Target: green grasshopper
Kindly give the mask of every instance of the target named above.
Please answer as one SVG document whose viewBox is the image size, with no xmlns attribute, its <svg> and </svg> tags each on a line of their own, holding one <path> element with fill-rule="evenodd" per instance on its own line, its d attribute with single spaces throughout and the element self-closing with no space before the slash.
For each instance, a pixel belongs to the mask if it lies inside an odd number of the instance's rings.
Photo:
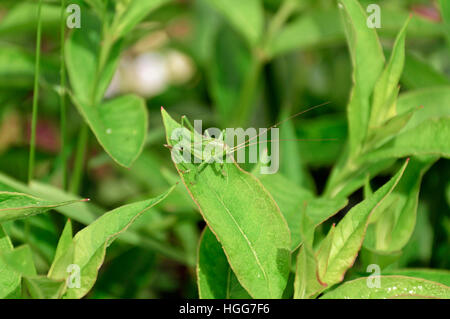
<svg viewBox="0 0 450 319">
<path fill-rule="evenodd" d="M 194 164 L 200 164 L 195 166 L 195 180 L 207 165 L 216 163 L 220 164 L 220 171 L 223 177 L 227 177 L 224 168 L 225 160 L 229 163 L 234 162 L 233 154 L 237 151 L 248 146 L 265 142 L 271 142 L 275 140 L 260 141 L 251 143 L 251 141 L 258 138 L 262 135 L 286 122 L 300 115 L 330 103 L 328 102 L 307 109 L 297 113 L 276 124 L 264 130 L 257 135 L 234 147 L 229 146 L 226 142 L 226 130 L 222 130 L 220 134 L 217 138 L 212 137 L 206 129 L 205 136 L 196 131 L 186 116 L 182 116 L 181 121 L 181 128 L 174 130 L 171 139 L 173 146 L 169 145 L 164 145 L 171 150 L 174 161 L 183 167 L 182 174 L 190 173 L 193 169 L 188 169 L 184 163 L 192 163 L 192 156 Z"/>
</svg>

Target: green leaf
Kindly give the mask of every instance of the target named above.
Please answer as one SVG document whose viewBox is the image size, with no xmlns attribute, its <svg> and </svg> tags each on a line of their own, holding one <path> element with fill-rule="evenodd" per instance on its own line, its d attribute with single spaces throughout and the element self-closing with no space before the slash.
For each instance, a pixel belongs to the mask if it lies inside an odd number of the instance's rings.
<svg viewBox="0 0 450 319">
<path fill-rule="evenodd" d="M 4 190 L 24 192 L 52 201 L 62 200 L 69 201 L 74 200 L 78 202 L 68 206 L 60 206 L 55 208 L 56 211 L 73 220 L 81 223 L 87 225 L 93 222 L 99 216 L 107 212 L 104 209 L 92 203 L 81 202 L 78 197 L 50 185 L 34 181 L 28 186 L 5 175 L 0 173 L 0 189 Z M 188 263 L 184 255 L 177 249 L 164 243 L 157 241 L 133 231 L 129 230 L 118 239 L 125 243 L 136 245 L 149 250 L 158 252 L 182 263 Z"/>
<path fill-rule="evenodd" d="M 272 195 L 280 210 L 287 222 L 291 233 L 291 251 L 296 249 L 301 242 L 300 228 L 299 228 L 301 212 L 306 204 L 308 202 L 314 198 L 313 194 L 310 191 L 300 187 L 295 184 L 279 173 L 278 174 L 264 175 L 258 176 L 262 184 L 269 192 Z"/>
<path fill-rule="evenodd" d="M 66 42 L 65 55 L 66 65 L 72 88 L 77 101 L 81 104 L 91 107 L 95 107 L 101 102 L 118 65 L 121 48 L 121 41 L 113 42 L 102 39 L 100 22 L 86 12 L 83 16 L 83 28 L 75 29 Z M 100 54 L 102 54 L 102 59 L 100 59 Z M 102 60 L 102 65 L 100 65 L 100 60 Z"/>
<path fill-rule="evenodd" d="M 300 230 L 302 226 L 302 215 L 305 211 L 311 221 L 311 229 L 313 229 L 334 215 L 347 204 L 347 200 L 344 198 L 326 199 L 328 198 L 316 198 L 311 192 L 296 185 L 280 174 L 274 174 L 270 175 L 261 175 L 259 178 L 264 187 L 268 190 L 275 200 L 288 224 L 291 234 L 291 251 L 296 250 L 303 241 Z"/>
<path fill-rule="evenodd" d="M 29 185 L 24 184 L 5 175 L 0 172 L 0 190 L 4 191 L 26 193 L 50 201 L 74 201 L 76 202 L 69 206 L 59 206 L 54 209 L 67 217 L 84 224 L 88 224 L 95 220 L 97 216 L 102 215 L 105 211 L 94 204 L 83 201 L 81 198 L 69 193 L 67 193 L 56 187 L 36 181 L 32 181 Z"/>
<path fill-rule="evenodd" d="M 269 55 L 273 57 L 279 55 L 298 49 L 304 49 L 320 45 L 331 43 L 340 42 L 345 39 L 344 30 L 340 21 L 339 13 L 335 10 L 314 10 L 297 18 L 292 22 L 287 24 L 272 40 L 268 47 L 269 51 Z"/>
<path fill-rule="evenodd" d="M 49 201 L 38 198 L 24 194 L 20 193 L 8 192 L 0 192 L 0 223 L 11 220 L 26 218 L 38 214 L 44 213 L 50 210 L 60 206 L 69 205 L 78 201 L 76 200 L 72 201 L 58 202 Z"/>
<path fill-rule="evenodd" d="M 36 276 L 36 270 L 35 265 L 33 260 L 32 251 L 28 245 L 24 245 L 5 252 L 0 255 L 0 257 L 10 269 L 22 276 Z"/>
<path fill-rule="evenodd" d="M 397 106 L 398 114 L 404 114 L 413 110 L 415 111 L 412 117 L 403 129 L 403 131 L 414 129 L 423 122 L 429 119 L 443 117 L 450 117 L 450 109 L 446 106 L 450 104 L 450 86 L 440 86 L 436 87 L 416 90 L 400 95 Z"/>
<path fill-rule="evenodd" d="M 396 186 L 400 180 L 408 163 L 407 160 L 399 171 L 391 180 L 379 189 L 371 196 L 352 208 L 339 223 L 333 232 L 330 232 L 321 244 L 317 257 L 318 261 L 318 273 L 321 282 L 330 286 L 342 281 L 346 271 L 353 265 L 362 244 L 370 217 L 374 211 L 382 201 L 386 199 Z"/>
<path fill-rule="evenodd" d="M 102 264 L 106 253 L 106 248 L 138 218 L 142 214 L 165 199 L 171 192 L 175 188 L 173 187 L 166 192 L 159 196 L 152 199 L 139 202 L 123 206 L 109 212 L 103 215 L 91 224 L 77 233 L 73 240 L 73 249 L 68 249 L 66 252 L 72 256 L 70 263 L 80 266 L 80 270 L 81 288 L 69 288 L 63 296 L 69 299 L 83 297 L 93 286 L 98 275 L 98 271 Z M 71 259 L 64 255 L 59 258 L 68 261 Z"/>
<path fill-rule="evenodd" d="M 31 277 L 24 277 L 23 280 L 27 288 L 28 292 L 33 299 L 58 299 L 62 296 L 65 286 L 63 281 L 58 281 L 41 276 L 35 276 Z"/>
<path fill-rule="evenodd" d="M 374 88 L 370 122 L 372 127 L 377 127 L 397 114 L 396 107 L 396 103 L 398 92 L 398 84 L 403 70 L 405 59 L 405 40 L 407 27 L 411 19 L 408 19 L 399 33 L 396 39 L 390 59 Z"/>
<path fill-rule="evenodd" d="M 264 23 L 264 14 L 262 5 L 260 0 L 248 0 L 244 1 L 238 0 L 210 0 L 208 2 L 224 15 L 229 21 L 246 39 L 251 46 L 256 46 L 260 40 L 263 31 Z"/>
<path fill-rule="evenodd" d="M 389 253 L 399 251 L 407 244 L 413 233 L 415 227 L 419 193 L 422 177 L 429 168 L 437 159 L 428 157 L 426 158 L 412 158 L 402 178 L 395 189 L 373 212 L 371 218 L 372 225 L 369 225 L 364 245 L 374 250 Z"/>
<path fill-rule="evenodd" d="M 116 14 L 120 14 L 120 19 L 116 27 L 113 32 L 118 38 L 126 35 L 150 13 L 162 5 L 170 1 L 167 0 L 148 0 L 144 1 L 140 0 L 128 0 L 126 5 L 121 5 L 119 1 L 117 5 L 118 9 Z"/>
<path fill-rule="evenodd" d="M 197 267 L 197 280 L 199 295 L 200 299 L 250 299 L 250 296 L 240 284 L 228 263 L 226 256 L 220 244 L 212 232 L 206 227 L 200 239 Z"/>
<path fill-rule="evenodd" d="M 54 279 L 64 279 L 68 273 L 66 268 L 69 263 L 71 254 L 66 252 L 73 248 L 72 245 L 72 226 L 70 218 L 66 223 L 58 243 L 55 255 L 51 266 L 48 272 L 48 277 Z"/>
<path fill-rule="evenodd" d="M 3 254 L 11 252 L 13 250 L 13 246 L 10 239 L 4 231 L 0 224 L 0 299 L 7 298 L 11 298 L 20 296 L 21 282 L 21 276 L 16 272 L 9 267 L 2 258 Z"/>
<path fill-rule="evenodd" d="M 183 163 L 176 166 L 184 183 L 198 207 L 209 227 L 222 245 L 228 260 L 239 281 L 253 298 L 280 298 L 286 286 L 288 278 L 290 265 L 290 236 L 288 226 L 275 202 L 259 181 L 252 175 L 244 171 L 235 163 L 225 163 L 223 169 L 227 177 L 222 176 L 220 168 L 216 168 L 214 163 L 206 166 L 197 176 L 195 164 Z M 163 108 L 162 115 L 167 137 L 167 143 L 173 147 L 172 132 L 182 126 L 172 119 Z"/>
<path fill-rule="evenodd" d="M 432 281 L 424 280 L 424 279 L 401 276 L 377 276 L 380 280 L 381 286 L 380 288 L 369 288 L 367 281 L 377 277 L 373 276 L 374 277 L 362 278 L 346 282 L 334 290 L 326 294 L 320 298 L 327 299 L 370 299 L 393 298 L 435 298 L 450 299 L 450 287 Z"/>
<path fill-rule="evenodd" d="M 309 216 L 305 210 L 301 214 L 301 226 L 299 228 L 301 236 L 304 240 L 297 257 L 297 261 L 294 284 L 294 299 L 308 299 L 320 293 L 326 286 L 321 284 L 318 279 L 317 266 L 317 260 L 316 255 L 313 249 L 314 233 L 315 228 L 313 220 Z"/>
<path fill-rule="evenodd" d="M 410 156 L 433 155 L 449 158 L 450 156 L 450 144 L 448 143 L 450 136 L 450 117 L 442 117 L 444 118 L 430 119 L 420 124 L 413 129 L 405 131 L 400 134 L 395 138 L 380 148 L 374 151 L 369 153 L 362 158 L 372 161 L 389 158 L 400 158 Z"/>
<path fill-rule="evenodd" d="M 94 107 L 88 105 L 76 100 L 75 104 L 97 138 L 99 142 L 108 154 L 119 164 L 126 167 L 130 167 L 142 151 L 145 142 L 148 126 L 147 110 L 143 99 L 134 95 L 126 95 L 102 103 Z"/>
<path fill-rule="evenodd" d="M 385 59 L 377 34 L 375 30 L 367 27 L 367 18 L 365 12 L 357 0 L 341 0 L 341 7 L 346 27 L 347 39 L 349 45 L 353 67 L 353 80 L 354 84 L 347 110 L 349 127 L 350 154 L 353 154 L 358 151 L 366 136 L 370 113 L 370 98 L 376 83 L 384 67 Z"/>
<path fill-rule="evenodd" d="M 382 275 L 398 275 L 402 276 L 420 278 L 442 284 L 446 286 L 450 286 L 450 270 L 433 269 L 407 268 L 409 269 L 388 270 L 382 272 Z"/>
</svg>

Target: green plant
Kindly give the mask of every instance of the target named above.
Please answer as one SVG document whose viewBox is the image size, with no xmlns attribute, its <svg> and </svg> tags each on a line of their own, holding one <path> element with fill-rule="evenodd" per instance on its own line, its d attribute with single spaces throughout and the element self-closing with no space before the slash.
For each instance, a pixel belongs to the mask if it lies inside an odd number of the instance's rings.
<svg viewBox="0 0 450 319">
<path fill-rule="evenodd" d="M 383 3 L 383 27 L 378 30 L 367 27 L 366 1 L 349 0 L 329 1 L 198 0 L 185 3 L 167 0 L 74 1 L 82 10 L 82 28 L 66 31 L 66 1 L 38 1 L 5 2 L 5 17 L 0 19 L 0 128 L 11 122 L 32 89 L 33 94 L 29 152 L 20 152 L 29 145 L 0 131 L 0 275 L 0 298 L 162 297 L 175 292 L 182 297 L 219 298 L 388 298 L 417 297 L 450 298 L 449 248 L 448 183 L 450 148 L 450 83 L 448 72 L 450 7 L 442 0 L 439 8 L 444 21 L 439 23 L 408 15 L 409 1 L 396 5 Z M 263 157 L 256 165 L 231 163 L 211 164 L 201 155 L 196 155 L 202 163 L 177 163 L 170 152 L 176 145 L 173 131 L 185 127 L 189 136 L 195 134 L 184 116 L 178 123 L 169 113 L 203 119 L 220 127 L 280 122 L 280 170 L 274 174 L 262 174 Z M 199 69 L 189 84 L 176 84 L 155 96 L 146 99 L 133 91 L 112 98 L 107 92 L 125 57 L 136 55 L 165 36 L 169 47 L 185 52 Z M 59 124 L 60 145 L 54 153 L 43 151 L 39 141 L 39 118 L 43 114 Z M 428 39 L 437 52 L 432 65 L 407 49 L 409 37 L 419 49 Z M 327 99 L 333 103 L 304 114 L 308 118 L 288 118 L 303 104 L 317 105 Z M 175 34 L 186 19 L 193 23 L 185 40 Z M 34 56 L 25 49 L 36 34 L 36 50 Z M 20 30 L 24 38 L 11 39 L 11 30 Z M 40 48 L 46 42 L 56 43 L 55 48 Z M 369 269 L 378 269 L 380 274 L 368 276 Z M 431 213 L 435 228 L 428 226 Z M 326 170 L 327 179 L 317 177 Z M 24 157 L 26 165 L 17 170 Z M 433 187 L 446 190 L 436 194 Z M 390 40 L 383 46 L 380 37 Z M 169 150 L 163 149 L 164 136 Z"/>
</svg>

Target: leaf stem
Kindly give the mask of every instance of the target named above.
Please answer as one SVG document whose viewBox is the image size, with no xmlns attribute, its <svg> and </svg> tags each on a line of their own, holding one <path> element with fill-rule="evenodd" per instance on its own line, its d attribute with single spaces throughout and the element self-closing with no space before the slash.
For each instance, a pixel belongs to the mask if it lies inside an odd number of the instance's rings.
<svg viewBox="0 0 450 319">
<path fill-rule="evenodd" d="M 61 87 L 60 96 L 60 119 L 61 141 L 61 147 L 62 169 L 62 188 L 66 190 L 67 182 L 67 160 L 65 150 L 66 152 L 67 126 L 66 93 L 66 82 L 65 59 L 65 0 L 61 0 L 61 10 L 60 33 L 60 89 Z"/>
<path fill-rule="evenodd" d="M 38 116 L 39 83 L 40 63 L 41 38 L 42 32 L 42 21 L 41 17 L 42 5 L 42 0 L 39 0 L 38 9 L 38 20 L 36 40 L 35 67 L 34 87 L 33 94 L 32 118 L 31 129 L 30 152 L 29 151 L 28 183 L 33 179 L 34 173 L 35 150 L 36 144 L 36 132 Z"/>
<path fill-rule="evenodd" d="M 70 192 L 74 194 L 78 194 L 82 180 L 82 176 L 85 159 L 86 152 L 88 141 L 89 134 L 88 125 L 85 123 L 83 123 L 79 134 L 76 153 L 74 169 L 71 177 Z"/>
</svg>

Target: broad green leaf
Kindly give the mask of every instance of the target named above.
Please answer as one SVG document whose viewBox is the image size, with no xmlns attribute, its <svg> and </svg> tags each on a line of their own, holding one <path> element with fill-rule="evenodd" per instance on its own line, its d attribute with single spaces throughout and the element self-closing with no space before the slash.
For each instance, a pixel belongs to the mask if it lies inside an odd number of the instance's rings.
<svg viewBox="0 0 450 319">
<path fill-rule="evenodd" d="M 231 267 L 242 285 L 253 298 L 280 298 L 286 286 L 288 278 L 290 265 L 290 236 L 288 226 L 275 202 L 267 191 L 255 177 L 244 171 L 235 163 L 226 163 L 223 168 L 225 177 L 220 173 L 220 167 L 216 167 L 215 163 L 208 165 L 196 176 L 196 164 L 186 163 L 175 165 L 184 183 L 212 232 L 216 235 L 223 248 Z M 173 146 L 172 134 L 175 129 L 181 128 L 180 124 L 173 120 L 163 108 L 162 115 L 167 137 L 168 144 Z"/>
<path fill-rule="evenodd" d="M 334 10 L 314 10 L 297 18 L 292 22 L 287 24 L 272 40 L 268 47 L 269 52 L 267 53 L 271 56 L 277 56 L 296 49 L 302 49 L 330 43 L 341 42 L 345 39 L 345 34 L 340 19 L 338 11 Z"/>
<path fill-rule="evenodd" d="M 213 233 L 206 227 L 200 239 L 198 254 L 197 271 L 197 280 L 199 295 L 200 298 L 205 299 L 249 299 L 251 298 L 245 290 L 239 283 L 233 271 L 229 265 L 226 256 L 223 251 L 221 244 L 217 240 Z"/>
<path fill-rule="evenodd" d="M 407 160 L 400 170 L 394 177 L 371 196 L 352 208 L 339 223 L 333 232 L 329 233 L 320 245 L 320 249 L 317 256 L 318 262 L 318 271 L 320 282 L 331 286 L 343 280 L 345 273 L 353 264 L 355 260 L 363 242 L 367 226 L 371 215 L 381 202 L 386 199 L 396 186 L 400 180 L 408 163 Z"/>
<path fill-rule="evenodd" d="M 364 159 L 372 161 L 389 158 L 400 158 L 408 156 L 434 155 L 449 158 L 450 156 L 450 143 L 448 142 L 450 137 L 450 117 L 444 117 L 436 119 L 430 119 L 420 124 L 413 129 L 405 131 L 400 134 L 392 140 L 384 145 L 380 148 L 364 156 Z"/>
<path fill-rule="evenodd" d="M 402 276 L 420 278 L 442 284 L 446 286 L 450 286 L 450 270 L 433 269 L 407 268 L 409 269 L 387 270 L 382 272 L 382 275 L 398 275 Z"/>
<path fill-rule="evenodd" d="M 51 266 L 48 272 L 48 277 L 54 279 L 66 278 L 67 273 L 67 269 L 63 266 L 66 266 L 70 260 L 71 254 L 65 253 L 71 249 L 72 249 L 72 226 L 70 218 L 66 223 L 58 243 L 55 255 Z M 69 258 L 69 260 L 65 260 L 65 258 Z"/>
<path fill-rule="evenodd" d="M 36 270 L 33 258 L 31 249 L 28 245 L 24 245 L 5 252 L 0 255 L 0 257 L 10 269 L 16 272 L 22 276 L 36 276 Z"/>
<path fill-rule="evenodd" d="M 385 61 L 384 55 L 375 29 L 367 28 L 367 18 L 365 12 L 357 0 L 340 0 L 340 6 L 346 27 L 347 39 L 349 45 L 353 67 L 353 80 L 354 84 L 347 110 L 348 117 L 350 152 L 352 154 L 359 151 L 359 148 L 366 136 L 370 113 L 370 98 L 376 83 L 383 69 Z"/>
<path fill-rule="evenodd" d="M 419 193 L 422 177 L 429 168 L 437 159 L 428 157 L 426 158 L 412 158 L 402 178 L 395 189 L 373 212 L 371 218 L 372 225 L 369 225 L 366 236 L 365 245 L 377 251 L 388 252 L 393 252 L 400 251 L 408 242 L 411 237 L 415 227 Z"/>
<path fill-rule="evenodd" d="M 410 111 L 415 110 L 414 114 L 402 131 L 414 129 L 421 123 L 431 118 L 450 117 L 450 108 L 446 107 L 450 104 L 450 86 L 440 86 L 429 88 L 416 90 L 408 92 L 399 96 L 397 107 L 398 114 L 405 114 Z"/>
<path fill-rule="evenodd" d="M 409 18 L 403 27 L 400 31 L 397 37 L 389 60 L 383 72 L 375 85 L 373 95 L 373 101 L 371 111 L 370 123 L 371 127 L 376 127 L 380 126 L 389 119 L 393 117 L 397 114 L 396 107 L 396 103 L 398 92 L 398 84 L 403 70 L 405 59 L 405 44 L 406 30 L 410 20 Z"/>
<path fill-rule="evenodd" d="M 144 1 L 140 0 L 126 0 L 124 1 L 118 1 L 116 6 L 117 8 L 117 13 L 115 14 L 120 14 L 120 19 L 116 27 L 113 32 L 117 37 L 121 37 L 127 34 L 138 24 L 151 12 L 170 0 L 148 0 Z"/>
<path fill-rule="evenodd" d="M 20 296 L 21 282 L 21 277 L 18 273 L 13 270 L 9 268 L 5 261 L 4 262 L 1 256 L 4 254 L 13 251 L 13 246 L 10 239 L 3 229 L 0 224 L 0 299 L 8 298 L 12 298 Z"/>
<path fill-rule="evenodd" d="M 65 286 L 63 281 L 58 281 L 42 276 L 34 276 L 30 277 L 24 277 L 23 280 L 27 288 L 28 292 L 33 299 L 58 299 L 62 296 Z"/>
<path fill-rule="evenodd" d="M 329 199 L 325 198 L 317 198 L 308 190 L 302 188 L 293 183 L 280 174 L 274 174 L 272 175 L 261 175 L 259 178 L 264 187 L 268 190 L 275 200 L 288 224 L 291 234 L 291 251 L 297 249 L 302 242 L 301 230 L 302 224 L 302 215 L 305 211 L 312 224 L 310 225 L 313 229 L 334 215 L 347 204 L 347 200 L 344 198 Z"/>
<path fill-rule="evenodd" d="M 326 294 L 320 298 L 327 299 L 371 299 L 394 298 L 435 298 L 450 299 L 450 287 L 432 281 L 424 280 L 424 279 L 401 276 L 372 276 L 374 277 L 362 278 L 346 282 L 334 290 Z M 368 281 L 372 283 L 376 279 L 380 279 L 381 288 L 369 288 Z"/>
<path fill-rule="evenodd" d="M 101 38 L 101 30 L 100 21 L 91 16 L 86 12 L 83 16 L 83 28 L 74 30 L 66 42 L 65 55 L 66 65 L 72 89 L 77 100 L 80 104 L 91 107 L 97 107 L 97 104 L 101 102 L 118 65 L 121 46 L 121 42 L 112 42 Z M 100 65 L 100 50 L 103 54 L 103 65 Z"/>
<path fill-rule="evenodd" d="M 106 253 L 106 248 L 138 218 L 142 214 L 165 199 L 174 187 L 171 189 L 159 196 L 152 199 L 139 202 L 123 206 L 109 212 L 103 215 L 91 224 L 77 233 L 73 239 L 73 247 L 68 249 L 66 253 L 72 256 L 72 260 L 63 255 L 59 258 L 76 265 L 80 268 L 81 288 L 68 288 L 63 298 L 73 299 L 71 298 L 80 298 L 87 294 L 94 285 L 98 275 L 98 271 L 102 264 Z"/>
<path fill-rule="evenodd" d="M 264 14 L 262 4 L 260 0 L 248 0 L 244 1 L 238 0 L 211 0 L 207 1 L 212 5 L 226 17 L 234 27 L 239 32 L 243 35 L 251 46 L 257 45 L 262 35 L 264 24 Z"/>
<path fill-rule="evenodd" d="M 102 103 L 93 107 L 76 100 L 76 105 L 80 113 L 81 113 L 102 146 L 109 155 L 119 164 L 126 167 L 130 167 L 142 151 L 144 144 L 148 127 L 147 110 L 143 99 L 134 95 L 126 95 Z"/>
<path fill-rule="evenodd" d="M 73 201 L 59 202 L 49 201 L 38 198 L 24 194 L 20 193 L 8 192 L 0 192 L 0 223 L 11 220 L 26 218 L 38 214 L 44 213 L 50 210 L 60 206 L 69 205 L 78 201 L 75 200 Z"/>
<path fill-rule="evenodd" d="M 263 185 L 273 197 L 285 219 L 288 224 L 291 234 L 291 251 L 296 249 L 301 242 L 300 227 L 299 229 L 301 213 L 308 201 L 313 200 L 314 196 L 310 191 L 300 187 L 295 184 L 282 175 L 280 174 L 272 174 L 270 175 L 263 175 L 259 176 L 257 175 Z"/>
<path fill-rule="evenodd" d="M 304 239 L 297 258 L 294 286 L 294 299 L 306 299 L 311 298 L 321 292 L 326 287 L 319 282 L 317 270 L 317 260 L 316 255 L 313 249 L 314 231 L 316 227 L 314 222 L 305 211 L 301 213 L 301 227 L 299 227 L 302 239 Z"/>
</svg>

